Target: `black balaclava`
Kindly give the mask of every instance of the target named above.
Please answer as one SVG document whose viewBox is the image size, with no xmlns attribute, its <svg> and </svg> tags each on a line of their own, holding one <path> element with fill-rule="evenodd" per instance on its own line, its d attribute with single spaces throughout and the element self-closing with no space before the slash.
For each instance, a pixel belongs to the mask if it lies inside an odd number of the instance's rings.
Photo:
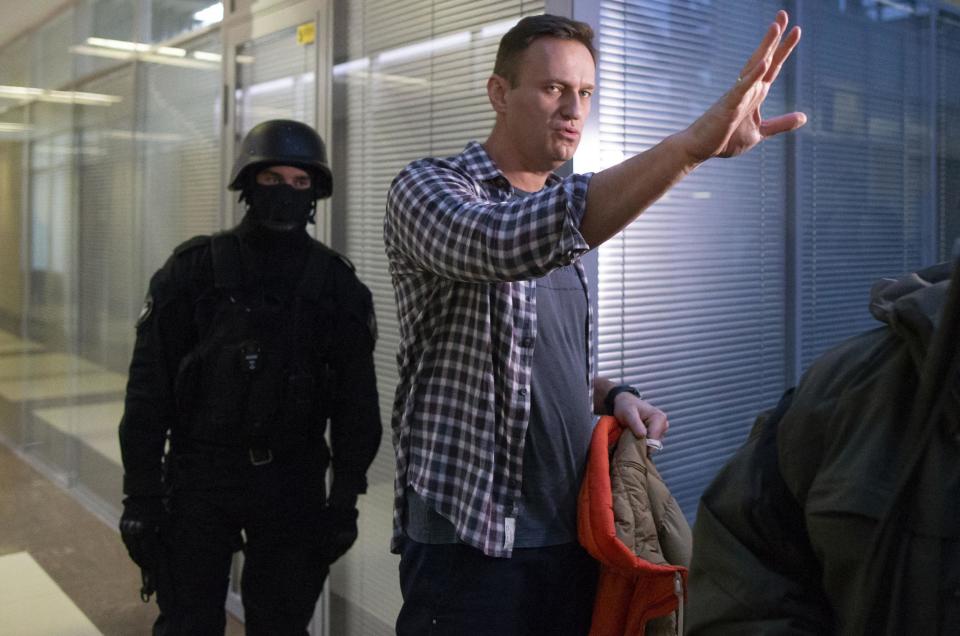
<svg viewBox="0 0 960 636">
<path fill-rule="evenodd" d="M 313 188 L 298 190 L 287 184 L 269 185 L 258 184 L 254 181 L 244 188 L 242 199 L 248 203 L 247 218 L 271 231 L 285 232 L 304 229 L 308 222 L 313 222 L 315 210 L 315 192 Z"/>
<path fill-rule="evenodd" d="M 306 225 L 313 212 L 314 194 L 312 189 L 298 190 L 287 184 L 267 185 L 253 183 L 244 188 L 243 199 L 247 203 L 248 211 L 234 231 L 240 240 L 244 280 L 256 283 L 264 293 L 263 302 L 280 303 L 295 290 L 305 264 L 310 240 Z"/>
</svg>

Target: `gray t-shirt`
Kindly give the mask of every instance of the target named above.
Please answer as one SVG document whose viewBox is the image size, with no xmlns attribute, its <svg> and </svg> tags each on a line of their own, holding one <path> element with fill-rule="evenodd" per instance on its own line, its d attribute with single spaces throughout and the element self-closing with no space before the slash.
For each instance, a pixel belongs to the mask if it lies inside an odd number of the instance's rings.
<svg viewBox="0 0 960 636">
<path fill-rule="evenodd" d="M 537 281 L 537 333 L 531 377 L 531 411 L 524 448 L 522 495 L 514 545 L 518 548 L 542 547 L 575 541 L 577 495 L 582 478 L 593 428 L 593 419 L 587 384 L 586 343 L 588 313 L 586 293 L 573 265 L 556 270 Z M 422 543 L 453 543 L 457 541 L 452 523 L 434 511 L 411 487 L 406 488 L 407 509 L 404 527 L 409 538 Z"/>
<path fill-rule="evenodd" d="M 537 281 L 537 334 L 531 374 L 531 414 L 525 439 L 521 505 L 517 523 L 515 547 L 541 547 L 576 541 L 577 535 L 576 521 L 577 497 L 585 466 L 594 423 L 587 382 L 586 342 L 588 313 L 586 293 L 574 267 L 570 265 L 554 271 Z"/>
</svg>

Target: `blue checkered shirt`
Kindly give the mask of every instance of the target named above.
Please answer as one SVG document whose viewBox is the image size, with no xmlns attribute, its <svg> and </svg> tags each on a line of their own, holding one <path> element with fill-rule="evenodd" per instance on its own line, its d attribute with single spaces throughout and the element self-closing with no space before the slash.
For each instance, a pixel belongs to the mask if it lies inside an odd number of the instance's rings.
<svg viewBox="0 0 960 636">
<path fill-rule="evenodd" d="M 579 259 L 589 248 L 579 232 L 590 175 L 550 176 L 541 192 L 519 198 L 479 143 L 471 142 L 460 155 L 444 159 L 431 158 L 412 162 L 395 178 L 388 194 L 384 238 L 398 309 L 401 341 L 398 356 L 399 378 L 392 418 L 396 465 L 393 551 L 397 551 L 403 538 L 404 490 L 409 485 L 440 514 L 452 522 L 459 539 L 493 557 L 510 557 L 521 489 L 523 448 L 530 411 L 530 378 L 536 332 L 535 281 L 552 270 L 573 263 L 586 290 L 586 276 Z M 587 334 L 587 359 L 581 372 L 592 378 L 591 335 Z"/>
</svg>

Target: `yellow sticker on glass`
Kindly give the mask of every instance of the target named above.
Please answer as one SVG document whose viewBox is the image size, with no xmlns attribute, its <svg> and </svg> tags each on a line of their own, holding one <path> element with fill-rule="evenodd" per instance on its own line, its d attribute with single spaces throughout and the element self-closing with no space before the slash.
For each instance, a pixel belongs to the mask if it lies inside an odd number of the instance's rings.
<svg viewBox="0 0 960 636">
<path fill-rule="evenodd" d="M 309 22 L 298 26 L 297 29 L 297 43 L 301 45 L 308 45 L 314 43 L 316 35 L 316 27 L 314 22 Z"/>
</svg>

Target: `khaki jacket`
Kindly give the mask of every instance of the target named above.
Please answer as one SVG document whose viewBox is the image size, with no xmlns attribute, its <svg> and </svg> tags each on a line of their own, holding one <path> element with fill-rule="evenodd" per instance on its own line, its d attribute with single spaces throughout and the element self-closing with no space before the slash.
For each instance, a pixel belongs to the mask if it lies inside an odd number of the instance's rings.
<svg viewBox="0 0 960 636">
<path fill-rule="evenodd" d="M 691 552 L 691 532 L 687 522 L 648 455 L 645 440 L 625 433 L 615 418 L 607 416 L 599 421 L 593 435 L 586 474 L 580 495 L 578 517 L 580 542 L 602 564 L 591 630 L 591 636 L 655 634 L 682 634 L 682 610 L 687 568 Z"/>
</svg>

